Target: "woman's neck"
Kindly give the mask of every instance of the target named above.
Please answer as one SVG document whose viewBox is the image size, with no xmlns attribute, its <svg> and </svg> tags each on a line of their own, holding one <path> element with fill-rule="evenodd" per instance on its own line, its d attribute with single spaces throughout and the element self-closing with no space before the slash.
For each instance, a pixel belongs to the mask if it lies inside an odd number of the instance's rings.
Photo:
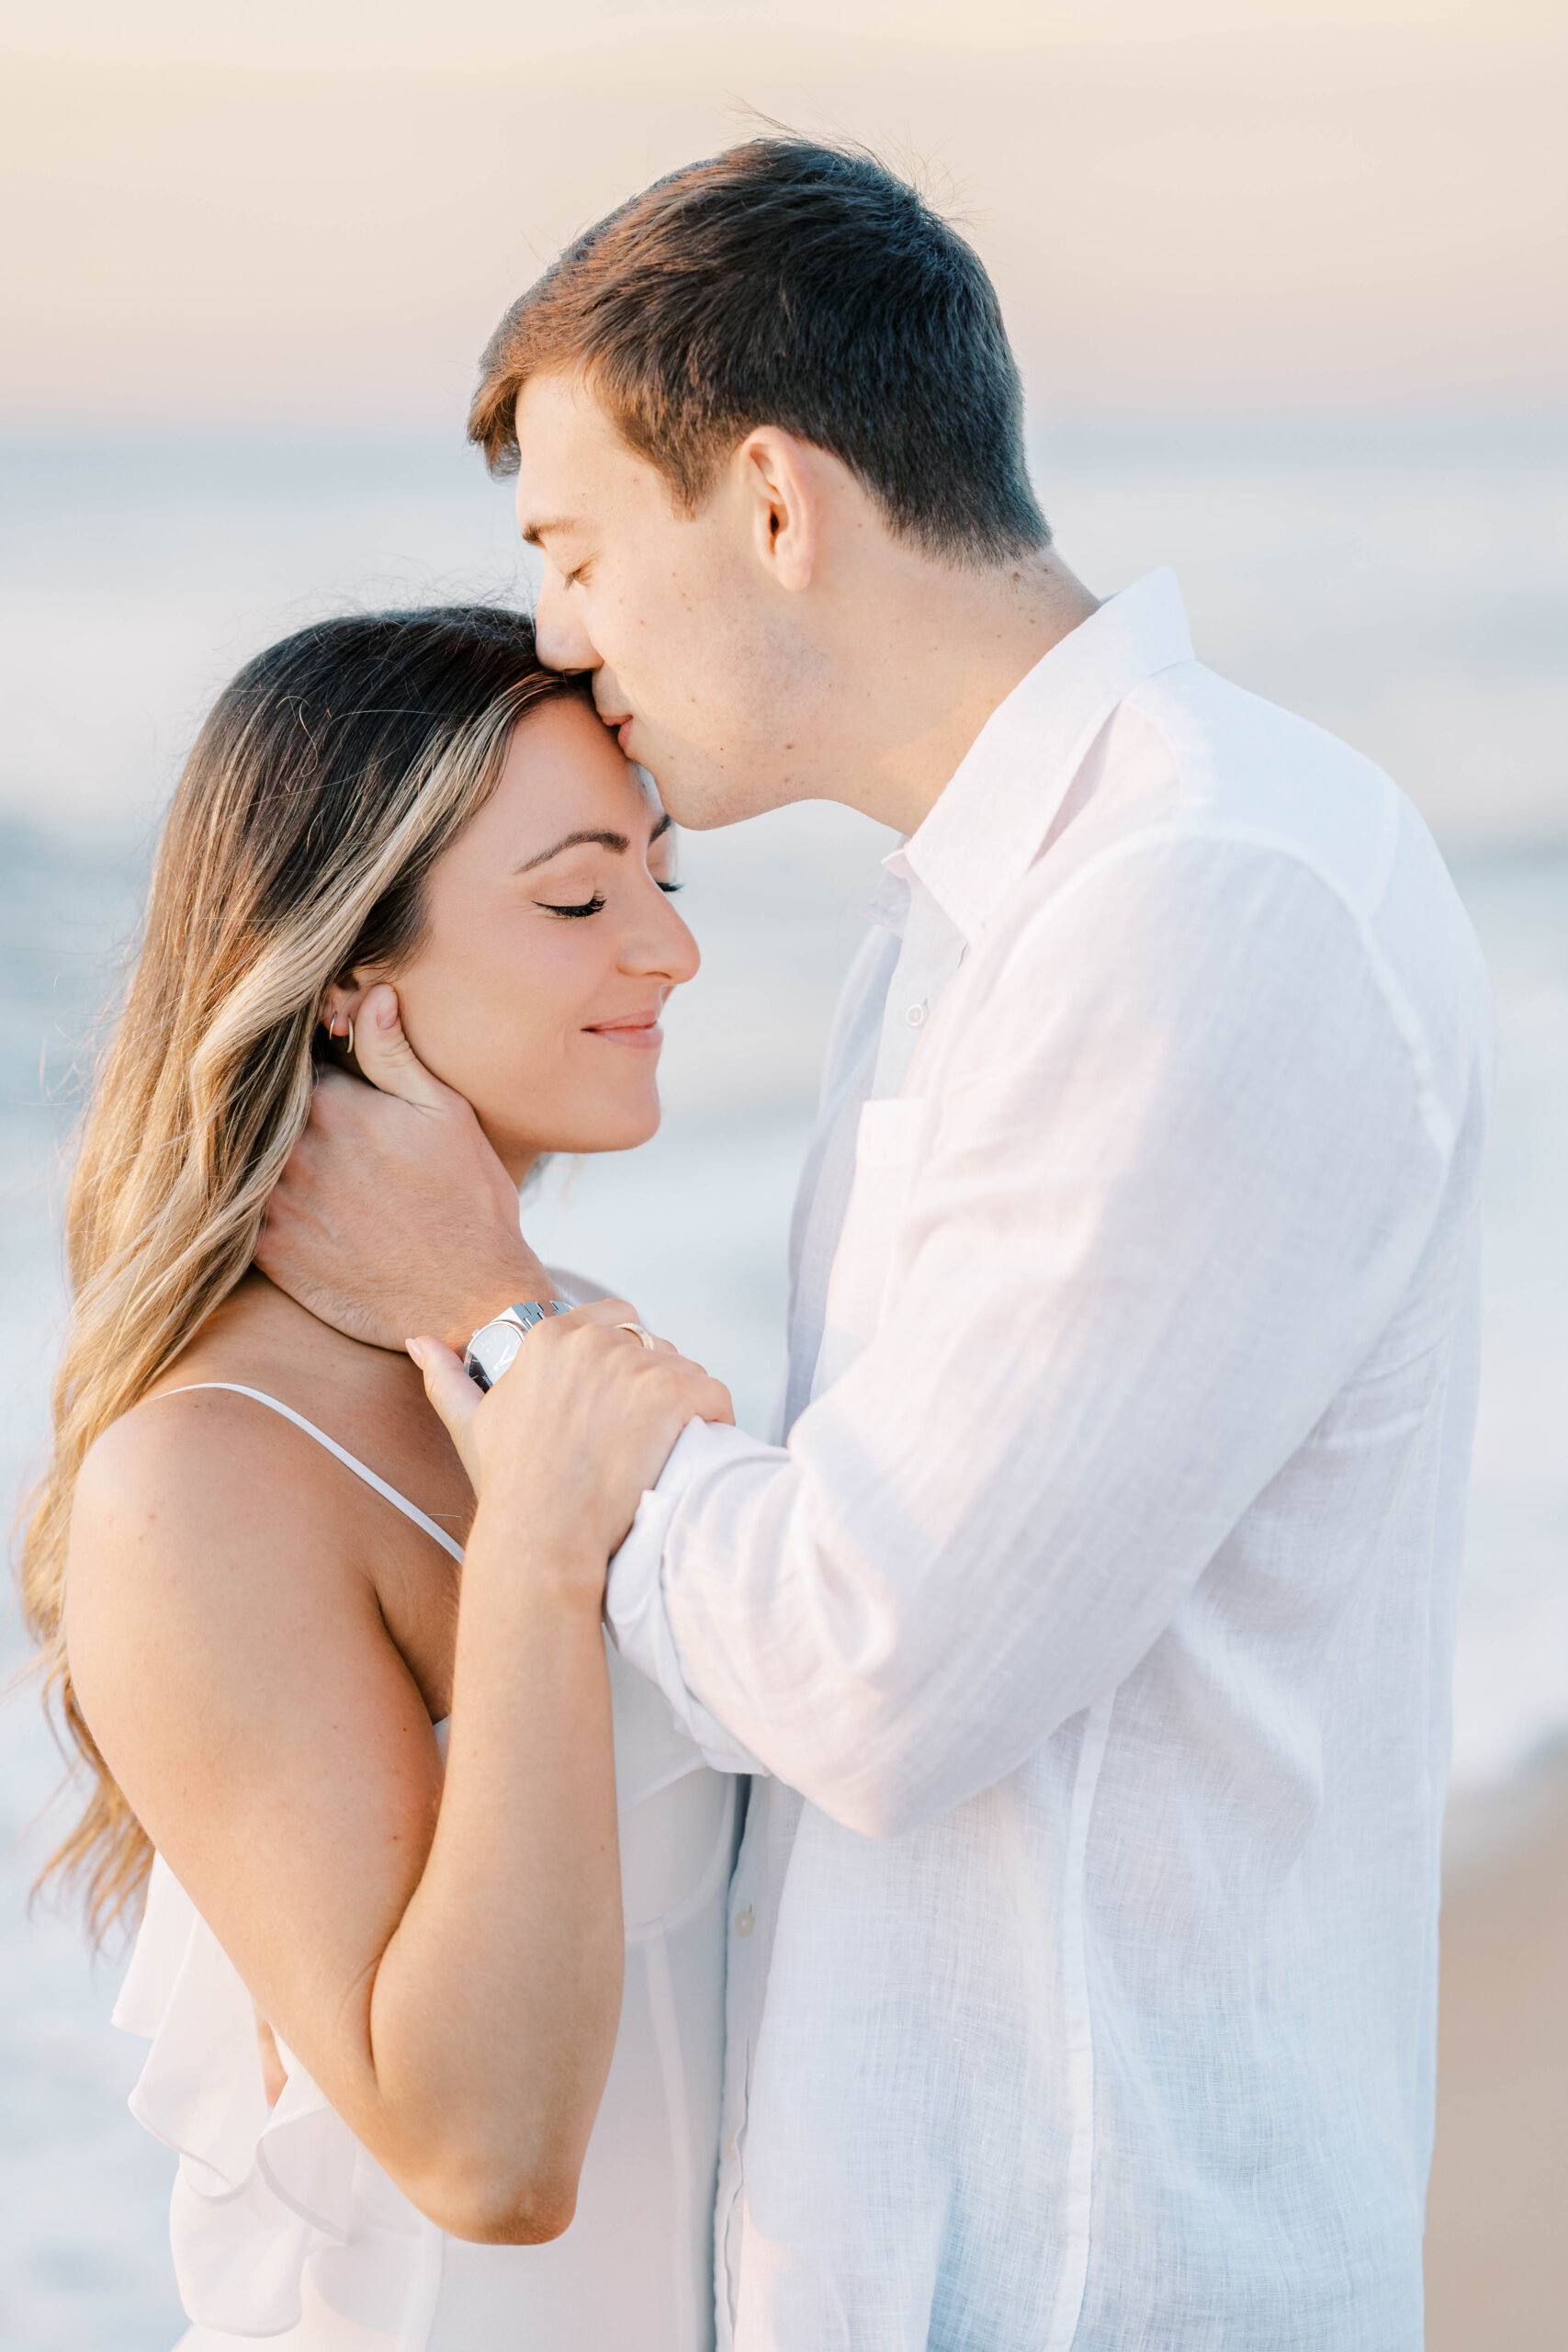
<svg viewBox="0 0 1568 2352">
<path fill-rule="evenodd" d="M 212 1382 L 256 1388 L 292 1407 L 420 1501 L 421 1488 L 439 1490 L 448 1513 L 455 1495 L 465 1498 L 468 1485 L 444 1430 L 427 1404 L 420 1374 L 408 1357 L 351 1339 L 324 1323 L 253 1269 L 211 1317 L 150 1394 Z"/>
</svg>

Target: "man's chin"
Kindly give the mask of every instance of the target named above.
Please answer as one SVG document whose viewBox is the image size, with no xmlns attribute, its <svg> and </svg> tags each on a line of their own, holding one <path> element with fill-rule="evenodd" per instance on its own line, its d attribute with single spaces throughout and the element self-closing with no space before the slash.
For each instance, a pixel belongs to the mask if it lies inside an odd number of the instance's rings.
<svg viewBox="0 0 1568 2352">
<path fill-rule="evenodd" d="M 800 800 L 819 797 L 805 776 L 772 777 L 722 771 L 702 774 L 675 761 L 667 764 L 664 775 L 649 763 L 647 771 L 653 777 L 661 807 L 682 831 L 695 832 L 721 829 Z"/>
</svg>

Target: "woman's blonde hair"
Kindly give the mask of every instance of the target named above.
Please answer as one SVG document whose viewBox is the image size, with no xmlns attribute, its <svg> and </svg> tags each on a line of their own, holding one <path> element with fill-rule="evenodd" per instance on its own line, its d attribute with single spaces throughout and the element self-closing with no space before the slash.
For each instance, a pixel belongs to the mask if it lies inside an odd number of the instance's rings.
<svg viewBox="0 0 1568 2352">
<path fill-rule="evenodd" d="M 45 1868 L 80 1884 L 95 1938 L 140 1896 L 151 1860 L 148 1839 L 101 1758 L 73 1690 L 63 1620 L 66 1555 L 74 1485 L 87 1450 L 170 1366 L 250 1266 L 265 1204 L 310 1114 L 324 991 L 355 967 L 396 967 L 418 944 L 426 875 L 493 789 L 513 726 L 540 703 L 583 688 L 539 665 L 531 622 L 502 609 L 465 607 L 332 619 L 259 655 L 227 686 L 201 730 L 170 808 L 156 859 L 143 936 L 123 1007 L 96 1072 L 65 1213 L 73 1318 L 54 1386 L 52 1457 L 29 1503 L 21 1546 L 21 1600 L 46 1682 L 91 1783 L 81 1817 Z"/>
</svg>

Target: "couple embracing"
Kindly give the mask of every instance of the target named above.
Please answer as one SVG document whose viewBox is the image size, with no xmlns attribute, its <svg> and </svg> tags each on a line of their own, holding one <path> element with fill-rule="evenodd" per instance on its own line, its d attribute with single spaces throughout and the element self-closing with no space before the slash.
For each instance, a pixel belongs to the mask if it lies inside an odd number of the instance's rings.
<svg viewBox="0 0 1568 2352">
<path fill-rule="evenodd" d="M 1168 572 L 1098 603 L 1057 558 L 1025 471 L 1018 374 L 981 265 L 911 190 L 865 158 L 780 137 L 673 175 L 587 232 L 510 312 L 489 347 L 470 425 L 545 564 L 537 616 L 443 608 L 325 622 L 258 656 L 219 698 L 168 816 L 138 967 L 90 1108 L 70 1209 L 75 1318 L 57 1385 L 55 1453 L 26 1539 L 28 1599 L 91 1778 L 68 1848 L 100 1917 L 146 1903 L 119 2019 L 152 2043 L 132 2106 L 181 2154 L 172 2232 L 193 2351 L 269 2338 L 306 2352 L 1417 2352 L 1453 1598 L 1475 1379 L 1475 1248 L 1489 1019 L 1477 951 L 1436 852 L 1406 801 L 1360 756 L 1198 666 Z M 589 1281 L 540 1265 L 520 1232 L 516 1190 L 544 1154 L 626 1149 L 654 1131 L 660 1016 L 698 956 L 673 902 L 672 837 L 810 797 L 844 801 L 897 831 L 839 1012 L 792 1237 L 788 1398 L 773 1442 L 735 1430 L 725 1389 Z"/>
</svg>

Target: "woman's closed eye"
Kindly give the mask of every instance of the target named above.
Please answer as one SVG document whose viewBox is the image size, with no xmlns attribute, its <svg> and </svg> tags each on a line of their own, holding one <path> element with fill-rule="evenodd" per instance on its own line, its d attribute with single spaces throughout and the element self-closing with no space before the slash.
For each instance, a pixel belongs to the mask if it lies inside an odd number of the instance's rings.
<svg viewBox="0 0 1568 2352">
<path fill-rule="evenodd" d="M 601 911 L 607 902 L 603 894 L 596 894 L 582 902 L 568 903 L 536 901 L 542 910 L 563 918 L 575 919 L 594 915 Z M 678 881 L 660 880 L 656 883 L 659 889 L 666 895 L 675 895 L 683 886 Z"/>
<path fill-rule="evenodd" d="M 594 915 L 602 910 L 607 901 L 602 894 L 596 894 L 580 903 L 558 903 L 545 901 L 536 901 L 542 910 L 564 918 L 581 918 Z"/>
</svg>

